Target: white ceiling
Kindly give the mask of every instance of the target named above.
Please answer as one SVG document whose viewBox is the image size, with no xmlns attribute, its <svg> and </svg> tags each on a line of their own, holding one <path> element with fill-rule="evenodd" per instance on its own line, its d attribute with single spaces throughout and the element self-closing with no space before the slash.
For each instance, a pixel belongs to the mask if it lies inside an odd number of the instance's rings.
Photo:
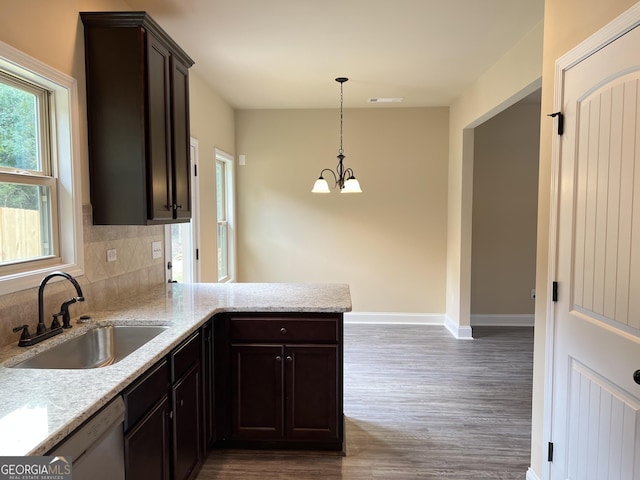
<svg viewBox="0 0 640 480">
<path fill-rule="evenodd" d="M 344 107 L 367 107 L 369 97 L 404 97 L 404 102 L 390 106 L 447 106 L 543 18 L 543 0 L 127 0 L 133 9 L 147 11 L 197 63 L 192 69 L 235 109 L 270 108 L 334 108 L 339 103 L 339 86 L 333 79 L 343 75 L 350 79 L 344 86 Z"/>
</svg>

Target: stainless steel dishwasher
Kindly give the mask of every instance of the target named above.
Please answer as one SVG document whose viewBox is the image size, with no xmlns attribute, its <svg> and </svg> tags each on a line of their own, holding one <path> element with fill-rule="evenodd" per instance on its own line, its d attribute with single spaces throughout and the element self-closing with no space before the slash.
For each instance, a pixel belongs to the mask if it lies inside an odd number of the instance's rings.
<svg viewBox="0 0 640 480">
<path fill-rule="evenodd" d="M 123 426 L 125 407 L 122 397 L 119 396 L 106 406 L 82 425 L 66 439 L 48 454 L 53 455 L 71 457 L 72 463 L 72 480 L 125 480 L 124 453 L 124 439 Z"/>
</svg>

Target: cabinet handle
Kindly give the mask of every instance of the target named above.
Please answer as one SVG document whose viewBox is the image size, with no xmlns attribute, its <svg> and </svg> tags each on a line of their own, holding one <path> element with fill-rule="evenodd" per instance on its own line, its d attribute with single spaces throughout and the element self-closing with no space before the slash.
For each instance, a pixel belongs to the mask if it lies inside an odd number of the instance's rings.
<svg viewBox="0 0 640 480">
<path fill-rule="evenodd" d="M 173 419 L 174 413 L 173 415 L 173 411 L 170 411 L 168 415 L 170 419 Z"/>
<path fill-rule="evenodd" d="M 285 335 L 287 332 L 286 328 L 282 327 L 280 330 L 281 334 Z"/>
<path fill-rule="evenodd" d="M 183 407 L 184 403 L 184 401 L 182 398 L 180 401 L 180 407 Z"/>
<path fill-rule="evenodd" d="M 276 359 L 278 362 L 282 360 L 282 358 L 279 354 L 277 357 L 276 355 Z"/>
<path fill-rule="evenodd" d="M 172 204 L 171 207 L 173 210 L 182 209 L 183 207 L 182 205 L 176 204 Z"/>
</svg>

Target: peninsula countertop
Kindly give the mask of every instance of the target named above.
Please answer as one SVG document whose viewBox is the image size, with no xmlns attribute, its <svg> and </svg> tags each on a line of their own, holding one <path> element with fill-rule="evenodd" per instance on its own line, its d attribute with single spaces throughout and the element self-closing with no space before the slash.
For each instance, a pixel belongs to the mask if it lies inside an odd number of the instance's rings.
<svg viewBox="0 0 640 480">
<path fill-rule="evenodd" d="M 72 329 L 32 347 L 22 348 L 15 343 L 0 349 L 0 456 L 43 455 L 110 401 L 137 378 L 215 314 L 225 312 L 351 312 L 351 300 L 348 284 L 237 283 L 226 284 L 171 284 L 152 289 L 142 294 L 114 301 L 108 310 L 90 313 L 91 321 L 81 325 L 74 322 Z M 10 367 L 39 352 L 99 325 L 146 325 L 168 326 L 165 331 L 117 363 L 106 367 L 85 370 L 15 369 Z"/>
</svg>

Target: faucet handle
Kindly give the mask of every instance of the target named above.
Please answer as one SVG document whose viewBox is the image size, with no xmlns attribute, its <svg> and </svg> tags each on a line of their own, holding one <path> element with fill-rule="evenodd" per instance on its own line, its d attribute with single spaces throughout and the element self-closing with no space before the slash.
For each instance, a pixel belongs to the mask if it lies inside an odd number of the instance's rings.
<svg viewBox="0 0 640 480">
<path fill-rule="evenodd" d="M 16 333 L 20 331 L 22 331 L 22 333 L 20 339 L 21 341 L 25 340 L 26 341 L 30 340 L 31 338 L 30 334 L 28 330 L 29 326 L 25 324 L 25 325 L 20 326 L 13 328 L 13 332 Z"/>
<path fill-rule="evenodd" d="M 60 313 L 53 314 L 53 318 L 50 329 L 53 330 L 57 328 L 60 328 L 61 326 L 59 319 L 59 317 L 63 315 L 61 311 Z"/>
</svg>

